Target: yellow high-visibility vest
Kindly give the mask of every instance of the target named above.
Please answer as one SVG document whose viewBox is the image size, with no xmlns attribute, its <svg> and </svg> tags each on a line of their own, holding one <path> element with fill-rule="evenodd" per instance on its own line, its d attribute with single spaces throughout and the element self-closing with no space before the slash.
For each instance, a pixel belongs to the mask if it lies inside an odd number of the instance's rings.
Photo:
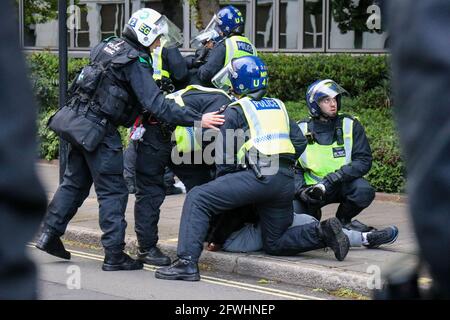
<svg viewBox="0 0 450 320">
<path fill-rule="evenodd" d="M 164 77 L 166 78 L 170 78 L 170 74 L 169 71 L 163 69 L 163 65 L 162 52 L 163 48 L 166 43 L 166 41 L 163 37 L 161 40 L 161 45 L 153 50 L 152 54 L 151 55 L 152 59 L 153 77 L 154 80 L 161 80 L 163 76 Z"/>
<path fill-rule="evenodd" d="M 233 58 L 237 58 L 245 56 L 257 56 L 257 51 L 256 49 L 249 39 L 243 36 L 232 36 L 225 39 L 226 53 L 224 64 L 225 67 Z"/>
<path fill-rule="evenodd" d="M 173 134 L 175 139 L 178 152 L 189 153 L 187 152 L 197 151 L 202 149 L 202 145 L 201 141 L 197 141 L 196 136 L 196 130 L 201 129 L 200 128 L 177 126 Z M 201 85 L 191 85 L 183 89 L 167 95 L 165 98 L 174 99 L 177 104 L 181 107 L 185 106 L 183 99 L 183 94 L 189 91 L 196 90 L 203 92 L 219 93 L 224 95 L 231 100 L 231 98 L 225 91 L 218 89 L 200 86 Z M 201 137 L 201 133 L 199 136 Z"/>
<path fill-rule="evenodd" d="M 250 129 L 250 138 L 239 150 L 237 156 L 239 162 L 243 163 L 245 152 L 254 147 L 261 153 L 268 156 L 277 154 L 288 153 L 295 154 L 295 149 L 290 139 L 290 132 L 289 117 L 287 111 L 283 102 L 277 99 L 271 98 L 264 98 L 260 100 L 252 100 L 248 96 L 231 104 L 230 107 L 235 106 L 241 106 Z"/>
<path fill-rule="evenodd" d="M 306 185 L 312 185 L 320 182 L 326 175 L 339 169 L 344 165 L 351 163 L 351 158 L 353 142 L 353 119 L 344 116 L 342 126 L 344 145 L 339 145 L 337 141 L 329 145 L 321 145 L 316 142 L 310 144 L 308 143 L 306 148 L 298 160 L 301 166 L 304 170 L 304 177 Z M 307 126 L 309 124 L 305 121 L 299 123 L 299 127 L 305 136 L 308 130 Z"/>
</svg>

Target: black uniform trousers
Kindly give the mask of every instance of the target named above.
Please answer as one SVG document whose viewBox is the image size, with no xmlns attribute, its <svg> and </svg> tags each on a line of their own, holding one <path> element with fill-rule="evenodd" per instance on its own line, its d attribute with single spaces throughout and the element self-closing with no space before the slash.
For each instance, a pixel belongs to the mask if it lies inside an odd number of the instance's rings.
<svg viewBox="0 0 450 320">
<path fill-rule="evenodd" d="M 129 143 L 124 152 L 124 177 L 131 180 L 135 181 L 136 177 L 136 170 L 135 168 L 136 166 L 137 150 L 139 142 L 134 141 L 130 139 Z M 168 188 L 174 186 L 175 182 L 174 176 L 175 176 L 174 172 L 168 167 L 165 168 L 164 181 L 165 187 Z"/>
<path fill-rule="evenodd" d="M 139 245 L 142 248 L 147 249 L 155 246 L 158 241 L 158 224 L 160 216 L 160 208 L 165 198 L 165 186 L 164 179 L 165 169 L 168 165 L 185 185 L 188 192 L 194 187 L 206 183 L 212 179 L 210 167 L 205 165 L 186 164 L 174 165 L 171 160 L 172 144 L 170 141 L 171 137 L 171 132 L 164 132 L 159 124 L 150 125 L 145 124 L 146 131 L 143 137 L 143 141 L 137 144 L 136 167 L 136 184 L 135 223 L 135 229 Z"/>
<path fill-rule="evenodd" d="M 294 185 L 293 172 L 287 168 L 281 168 L 277 174 L 268 176 L 261 180 L 257 179 L 251 170 L 241 171 L 224 175 L 210 182 L 194 188 L 188 193 L 183 208 L 179 233 L 178 249 L 177 253 L 178 257 L 198 262 L 209 226 L 209 221 L 212 216 L 226 212 L 233 212 L 229 210 L 252 204 L 260 218 L 264 249 L 267 253 L 275 255 L 288 255 L 324 247 L 325 245 L 321 240 L 316 229 L 317 224 L 289 228 L 293 220 L 292 205 Z"/>
<path fill-rule="evenodd" d="M 335 186 L 327 193 L 322 201 L 314 205 L 306 203 L 297 198 L 294 201 L 294 212 L 300 214 L 308 214 L 313 216 L 320 220 L 320 214 L 318 214 L 320 208 L 332 203 L 340 203 L 337 211 L 336 216 L 341 222 L 346 223 L 350 222 L 353 217 L 357 216 L 360 212 L 371 204 L 375 196 L 375 189 L 363 178 L 358 178 L 349 182 L 341 183 Z"/>
<path fill-rule="evenodd" d="M 143 136 L 143 140 L 138 143 L 136 161 L 136 199 L 134 211 L 135 219 L 135 231 L 137 236 L 139 247 L 143 249 L 148 249 L 156 245 L 158 241 L 158 223 L 160 215 L 160 208 L 165 198 L 165 189 L 164 179 L 165 167 L 170 163 L 171 146 L 170 141 L 171 133 L 163 130 L 160 124 L 145 124 L 146 131 Z"/>
<path fill-rule="evenodd" d="M 71 146 L 63 179 L 48 207 L 47 215 L 44 222 L 49 231 L 61 236 L 65 232 L 67 225 L 89 194 L 93 182 L 99 205 L 99 219 L 100 227 L 103 232 L 101 240 L 105 250 L 123 250 L 125 245 L 124 241 L 126 225 L 125 214 L 128 198 L 128 191 L 123 176 L 123 156 L 121 139 L 118 130 L 111 126 L 99 147 L 94 152 L 88 152 L 83 149 Z"/>
</svg>

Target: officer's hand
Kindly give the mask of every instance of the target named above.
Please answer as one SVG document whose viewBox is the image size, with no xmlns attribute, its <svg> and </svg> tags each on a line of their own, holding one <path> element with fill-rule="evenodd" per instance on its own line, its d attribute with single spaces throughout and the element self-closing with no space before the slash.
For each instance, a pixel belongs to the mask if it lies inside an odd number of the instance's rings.
<svg viewBox="0 0 450 320">
<path fill-rule="evenodd" d="M 320 200 L 312 198 L 310 194 L 311 190 L 315 187 L 313 186 L 311 186 L 304 189 L 303 190 L 300 194 L 300 200 L 308 204 L 313 204 L 311 205 L 319 204 L 320 202 Z"/>
<path fill-rule="evenodd" d="M 196 52 L 196 56 L 195 60 L 205 62 L 210 50 L 211 49 L 205 46 L 206 47 L 203 47 Z"/>
<path fill-rule="evenodd" d="M 327 188 L 328 189 L 332 187 L 341 182 L 343 177 L 342 174 L 337 171 L 335 172 L 330 173 L 324 177 L 323 182 L 324 184 Z"/>
<path fill-rule="evenodd" d="M 218 115 L 219 111 L 214 111 L 216 112 L 212 112 L 204 114 L 203 114 L 201 122 L 201 126 L 204 128 L 209 128 L 217 130 L 220 130 L 215 125 L 219 126 L 223 124 L 225 120 L 224 119 L 224 115 L 220 114 L 219 113 Z"/>
</svg>

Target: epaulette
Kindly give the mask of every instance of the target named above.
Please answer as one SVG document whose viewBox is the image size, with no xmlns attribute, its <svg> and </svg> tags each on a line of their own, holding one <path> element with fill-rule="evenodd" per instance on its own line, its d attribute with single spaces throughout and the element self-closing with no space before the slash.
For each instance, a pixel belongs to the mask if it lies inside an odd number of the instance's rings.
<svg viewBox="0 0 450 320">
<path fill-rule="evenodd" d="M 297 124 L 299 124 L 303 122 L 305 122 L 309 123 L 312 119 L 311 117 L 307 117 L 307 118 L 302 119 L 298 121 L 297 120 Z"/>
<path fill-rule="evenodd" d="M 345 113 L 339 113 L 339 117 L 342 119 L 343 118 L 349 118 L 353 120 L 357 120 L 359 121 L 358 117 L 356 116 Z"/>
</svg>

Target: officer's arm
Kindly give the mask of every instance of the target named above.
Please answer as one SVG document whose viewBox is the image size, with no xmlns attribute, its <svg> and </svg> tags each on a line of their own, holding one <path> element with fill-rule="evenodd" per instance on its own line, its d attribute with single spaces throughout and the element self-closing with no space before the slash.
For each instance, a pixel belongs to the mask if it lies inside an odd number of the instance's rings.
<svg viewBox="0 0 450 320">
<path fill-rule="evenodd" d="M 168 64 L 169 71 L 173 79 L 180 82 L 187 80 L 188 74 L 188 70 L 186 61 L 181 54 L 178 48 L 174 47 L 175 48 L 163 48 L 162 56 L 165 57 Z"/>
<path fill-rule="evenodd" d="M 298 159 L 304 151 L 306 149 L 307 141 L 297 123 L 294 121 L 290 119 L 290 138 L 293 145 L 295 149 L 295 159 Z"/>
<path fill-rule="evenodd" d="M 294 120 L 290 120 L 290 138 L 294 146 L 295 150 L 296 169 L 295 170 L 295 195 L 299 195 L 302 190 L 306 185 L 304 178 L 304 172 L 299 163 L 298 162 L 299 158 L 306 148 L 307 144 L 307 141 L 298 125 Z"/>
<path fill-rule="evenodd" d="M 371 167 L 372 163 L 372 154 L 370 146 L 366 136 L 365 131 L 362 125 L 355 119 L 353 123 L 353 136 L 352 159 L 352 163 L 345 165 L 339 170 L 343 177 L 343 181 L 351 181 L 355 179 L 363 176 L 368 173 Z"/>
<path fill-rule="evenodd" d="M 214 47 L 211 51 L 209 56 L 207 62 L 198 69 L 198 77 L 203 84 L 207 86 L 211 86 L 211 80 L 224 66 L 226 51 L 225 45 L 222 42 Z"/>
<path fill-rule="evenodd" d="M 154 114 L 159 119 L 174 125 L 193 126 L 195 121 L 201 121 L 202 115 L 196 111 L 190 108 L 182 108 L 177 105 L 174 100 L 169 99 L 165 99 L 162 93 L 151 76 L 151 69 L 148 65 L 137 60 L 127 65 L 125 72 L 127 79 L 137 99 L 144 109 Z"/>
</svg>

